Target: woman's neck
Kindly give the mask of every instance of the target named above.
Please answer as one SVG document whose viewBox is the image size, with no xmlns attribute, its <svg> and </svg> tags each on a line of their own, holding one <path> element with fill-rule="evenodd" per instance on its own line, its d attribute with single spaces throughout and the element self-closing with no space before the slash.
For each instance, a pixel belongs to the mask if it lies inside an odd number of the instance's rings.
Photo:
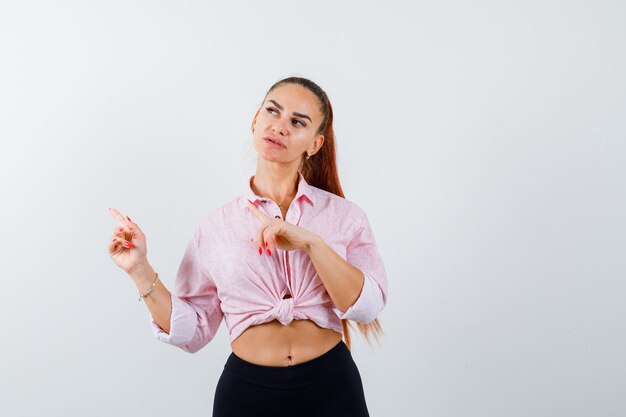
<svg viewBox="0 0 626 417">
<path fill-rule="evenodd" d="M 298 172 L 282 175 L 278 173 L 273 174 L 257 170 L 257 172 L 250 181 L 250 187 L 258 196 L 269 198 L 285 209 L 290 205 L 297 192 L 299 177 Z"/>
</svg>

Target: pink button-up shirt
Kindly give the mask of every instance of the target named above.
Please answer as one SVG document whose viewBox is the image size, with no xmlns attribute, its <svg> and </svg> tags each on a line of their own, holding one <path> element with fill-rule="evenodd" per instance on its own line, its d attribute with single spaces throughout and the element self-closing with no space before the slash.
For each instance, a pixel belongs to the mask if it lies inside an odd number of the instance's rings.
<svg viewBox="0 0 626 417">
<path fill-rule="evenodd" d="M 249 186 L 254 176 L 249 179 L 242 195 L 205 215 L 195 229 L 188 243 L 176 276 L 172 295 L 172 310 L 169 335 L 149 316 L 155 337 L 161 341 L 178 347 L 189 353 L 195 353 L 212 340 L 224 318 L 228 329 L 231 343 L 249 326 L 276 320 L 287 326 L 292 320 L 310 319 L 320 327 L 331 329 L 343 334 L 341 318 L 366 323 L 372 322 L 386 305 L 387 293 L 387 276 L 368 219 L 364 211 L 353 202 L 308 184 L 300 172 L 297 193 L 287 212 L 286 221 L 306 229 L 322 237 L 325 243 L 349 263 L 364 273 L 364 284 L 356 302 L 345 312 L 338 309 L 332 301 L 306 252 L 302 250 L 283 251 L 277 248 L 269 257 L 265 251 L 259 256 L 258 247 L 250 239 L 257 236 L 262 222 L 247 208 L 247 198 L 269 217 L 282 218 L 280 208 L 273 200 L 256 195 Z"/>
</svg>

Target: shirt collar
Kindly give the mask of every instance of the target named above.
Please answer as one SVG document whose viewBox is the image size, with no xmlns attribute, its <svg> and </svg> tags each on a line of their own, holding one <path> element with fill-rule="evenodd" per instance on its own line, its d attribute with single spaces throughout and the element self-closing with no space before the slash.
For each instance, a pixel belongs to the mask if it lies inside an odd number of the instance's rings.
<svg viewBox="0 0 626 417">
<path fill-rule="evenodd" d="M 302 173 L 298 170 L 299 179 L 297 193 L 293 200 L 297 200 L 304 196 L 314 205 L 315 201 L 314 191 L 312 186 L 307 183 Z M 255 194 L 250 185 L 255 175 L 251 175 L 248 179 L 247 183 L 244 188 L 243 193 L 241 200 L 241 206 L 247 207 L 246 199 L 248 199 L 254 203 L 257 200 L 267 200 L 267 198 L 262 197 Z"/>
</svg>

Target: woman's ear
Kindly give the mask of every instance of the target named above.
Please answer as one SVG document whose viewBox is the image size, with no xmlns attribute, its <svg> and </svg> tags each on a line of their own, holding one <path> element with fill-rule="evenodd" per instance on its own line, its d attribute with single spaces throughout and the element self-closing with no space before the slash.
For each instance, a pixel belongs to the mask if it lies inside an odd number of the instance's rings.
<svg viewBox="0 0 626 417">
<path fill-rule="evenodd" d="M 254 132 L 254 128 L 256 121 L 258 115 L 261 109 L 259 107 L 256 112 L 254 116 L 252 121 L 251 128 L 252 132 Z"/>
<path fill-rule="evenodd" d="M 323 134 L 320 134 L 316 139 L 314 143 L 316 145 L 316 149 L 315 152 L 317 153 L 319 150 L 323 145 L 325 139 Z M 319 142 L 319 146 L 318 144 Z"/>
</svg>

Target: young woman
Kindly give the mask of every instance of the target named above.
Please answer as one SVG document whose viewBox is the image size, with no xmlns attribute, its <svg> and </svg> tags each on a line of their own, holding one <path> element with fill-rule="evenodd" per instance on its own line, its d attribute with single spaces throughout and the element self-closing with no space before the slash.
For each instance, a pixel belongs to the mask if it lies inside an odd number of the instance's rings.
<svg viewBox="0 0 626 417">
<path fill-rule="evenodd" d="M 147 260 L 146 238 L 137 224 L 114 209 L 109 209 L 118 222 L 107 250 L 114 262 L 131 276 L 150 311 L 150 323 L 157 339 L 191 353 L 197 352 L 214 338 L 223 318 L 228 328 L 232 351 L 226 362 L 215 392 L 213 416 L 289 416 L 360 417 L 369 415 L 359 372 L 350 352 L 349 320 L 354 320 L 367 339 L 370 329 L 377 337 L 381 330 L 376 317 L 385 306 L 387 297 L 387 277 L 367 216 L 360 207 L 344 198 L 337 173 L 332 107 L 325 92 L 309 79 L 291 77 L 279 81 L 270 88 L 252 120 L 253 143 L 258 153 L 256 172 L 235 199 L 204 216 L 191 236 L 175 279 L 174 292 L 169 292 Z"/>
</svg>

